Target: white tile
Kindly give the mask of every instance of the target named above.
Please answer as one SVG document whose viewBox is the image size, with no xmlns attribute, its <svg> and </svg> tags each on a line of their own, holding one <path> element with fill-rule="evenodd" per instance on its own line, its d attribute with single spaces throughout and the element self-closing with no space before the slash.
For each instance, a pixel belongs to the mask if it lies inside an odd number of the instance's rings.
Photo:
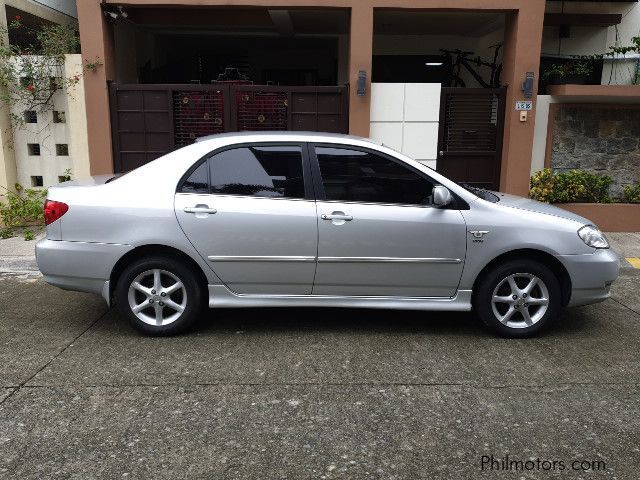
<svg viewBox="0 0 640 480">
<path fill-rule="evenodd" d="M 407 83 L 405 89 L 405 112 L 404 117 L 405 121 L 428 121 L 435 122 L 439 121 L 440 109 L 440 105 L 441 85 L 430 83 Z"/>
<path fill-rule="evenodd" d="M 371 97 L 370 120 L 373 122 L 379 122 L 402 121 L 403 117 L 404 88 L 404 84 L 400 83 L 373 83 L 371 87 Z"/>
<path fill-rule="evenodd" d="M 417 122 L 415 123 L 405 123 L 404 128 L 402 153 L 414 159 L 427 160 L 435 160 L 437 156 L 438 130 L 438 123 L 430 122 Z"/>
<path fill-rule="evenodd" d="M 374 140 L 381 142 L 388 147 L 400 151 L 402 147 L 402 137 L 403 133 L 402 128 L 402 123 L 398 122 L 372 122 L 370 125 L 370 137 Z"/>
</svg>

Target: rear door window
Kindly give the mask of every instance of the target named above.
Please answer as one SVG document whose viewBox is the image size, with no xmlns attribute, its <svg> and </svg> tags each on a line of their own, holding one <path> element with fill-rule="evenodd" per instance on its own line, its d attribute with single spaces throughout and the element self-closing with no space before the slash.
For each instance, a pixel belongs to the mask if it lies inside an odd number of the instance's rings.
<svg viewBox="0 0 640 480">
<path fill-rule="evenodd" d="M 230 149 L 218 153 L 209 158 L 210 191 L 214 194 L 219 194 L 283 198 L 305 198 L 303 175 L 303 163 L 302 150 L 300 146 L 248 146 Z"/>
</svg>

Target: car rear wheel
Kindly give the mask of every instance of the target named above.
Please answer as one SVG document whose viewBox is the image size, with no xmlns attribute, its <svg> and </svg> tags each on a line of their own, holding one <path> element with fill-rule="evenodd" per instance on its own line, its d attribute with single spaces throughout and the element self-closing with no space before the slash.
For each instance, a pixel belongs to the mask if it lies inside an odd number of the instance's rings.
<svg viewBox="0 0 640 480">
<path fill-rule="evenodd" d="M 151 257 L 138 260 L 126 268 L 122 273 L 116 286 L 115 295 L 116 305 L 134 328 L 148 335 L 170 335 L 182 332 L 192 325 L 201 310 L 203 297 L 201 288 L 192 272 L 181 263 L 167 257 Z"/>
<path fill-rule="evenodd" d="M 535 335 L 555 320 L 561 310 L 561 288 L 558 280 L 551 270 L 541 263 L 524 259 L 509 261 L 490 270 L 482 279 L 474 295 L 474 309 L 482 321 L 491 329 L 502 336 L 513 337 L 525 337 Z"/>
</svg>

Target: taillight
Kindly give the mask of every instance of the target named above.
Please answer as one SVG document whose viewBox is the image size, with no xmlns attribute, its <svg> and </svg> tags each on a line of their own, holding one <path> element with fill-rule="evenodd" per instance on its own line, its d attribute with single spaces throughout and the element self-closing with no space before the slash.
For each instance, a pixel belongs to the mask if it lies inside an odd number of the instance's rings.
<svg viewBox="0 0 640 480">
<path fill-rule="evenodd" d="M 68 205 L 62 202 L 53 201 L 46 199 L 44 206 L 44 213 L 46 226 L 54 222 L 63 216 L 69 209 Z"/>
</svg>

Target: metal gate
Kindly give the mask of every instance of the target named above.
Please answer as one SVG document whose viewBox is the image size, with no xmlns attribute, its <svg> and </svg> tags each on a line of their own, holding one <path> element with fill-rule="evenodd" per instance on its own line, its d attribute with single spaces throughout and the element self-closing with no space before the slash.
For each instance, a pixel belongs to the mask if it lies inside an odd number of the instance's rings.
<svg viewBox="0 0 640 480">
<path fill-rule="evenodd" d="M 436 167 L 437 171 L 457 182 L 463 182 L 477 187 L 495 190 L 499 189 L 506 88 L 481 89 L 469 88 L 442 88 L 440 114 L 439 137 L 439 149 Z"/>
<path fill-rule="evenodd" d="M 348 87 L 289 87 L 234 84 L 194 85 L 138 84 L 124 85 L 112 83 L 110 87 L 110 97 L 114 160 L 114 170 L 118 172 L 129 171 L 175 149 L 193 142 L 197 138 L 211 134 L 234 131 L 300 130 L 340 133 L 348 133 Z"/>
</svg>

